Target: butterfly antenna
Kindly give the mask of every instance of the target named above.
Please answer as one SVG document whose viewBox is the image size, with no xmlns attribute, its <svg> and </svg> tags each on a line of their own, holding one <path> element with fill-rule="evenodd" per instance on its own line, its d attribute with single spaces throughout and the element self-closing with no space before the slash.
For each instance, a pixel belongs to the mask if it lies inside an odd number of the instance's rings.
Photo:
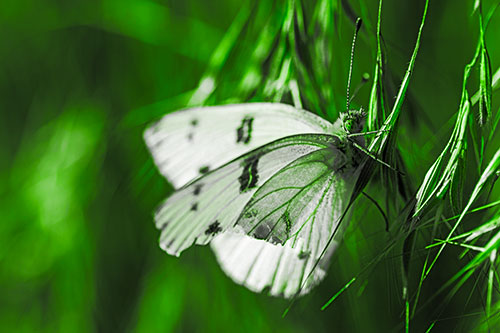
<svg viewBox="0 0 500 333">
<path fill-rule="evenodd" d="M 356 21 L 356 27 L 353 38 L 351 49 L 350 61 L 348 78 L 347 87 L 347 92 L 346 111 L 349 111 L 350 105 L 350 89 L 352 72 L 353 64 L 354 53 L 356 40 L 357 39 L 357 35 L 360 29 L 362 24 L 362 20 L 358 17 Z"/>
</svg>

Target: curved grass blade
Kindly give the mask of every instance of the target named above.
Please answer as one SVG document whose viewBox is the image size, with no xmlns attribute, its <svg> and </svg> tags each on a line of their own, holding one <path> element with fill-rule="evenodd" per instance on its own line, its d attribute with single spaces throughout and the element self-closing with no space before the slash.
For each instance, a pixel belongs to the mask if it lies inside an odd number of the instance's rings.
<svg viewBox="0 0 500 333">
<path fill-rule="evenodd" d="M 368 131 L 373 131 L 378 130 L 381 126 L 385 117 L 384 91 L 383 87 L 384 61 L 385 61 L 383 51 L 381 44 L 381 19 L 382 1 L 379 1 L 378 17 L 377 24 L 377 51 L 376 60 L 373 77 L 373 83 L 370 95 L 369 105 L 367 115 L 367 125 Z"/>
<path fill-rule="evenodd" d="M 479 91 L 480 95 L 479 104 L 479 124 L 482 126 L 486 125 L 490 120 L 491 116 L 492 98 L 492 86 L 491 65 L 491 61 L 487 49 L 486 45 L 485 30 L 485 26 L 483 23 L 482 4 L 480 2 L 479 9 L 480 33 L 480 85 Z"/>
<path fill-rule="evenodd" d="M 426 277 L 433 267 L 435 263 L 446 246 L 446 242 L 448 242 L 462 221 L 467 212 L 478 197 L 481 192 L 485 186 L 497 176 L 497 173 L 500 169 L 500 150 L 499 148 L 488 165 L 485 169 L 474 189 L 467 204 L 459 218 L 448 235 L 445 243 L 442 244 L 438 252 L 434 258 L 427 271 L 425 275 Z"/>
</svg>

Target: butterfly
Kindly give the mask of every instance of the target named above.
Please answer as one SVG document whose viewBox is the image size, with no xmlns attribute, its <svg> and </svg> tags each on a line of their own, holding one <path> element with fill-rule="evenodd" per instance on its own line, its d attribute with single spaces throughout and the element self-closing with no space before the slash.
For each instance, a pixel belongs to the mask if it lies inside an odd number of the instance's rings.
<svg viewBox="0 0 500 333">
<path fill-rule="evenodd" d="M 362 132 L 366 115 L 362 110 L 343 112 L 334 124 L 310 112 L 280 103 L 247 103 L 222 106 L 192 108 L 168 114 L 145 130 L 144 139 L 160 172 L 177 190 L 161 204 L 155 213 L 156 227 L 161 230 L 160 245 L 168 254 L 176 256 L 194 244 L 204 245 L 209 243 L 223 271 L 236 282 L 253 291 L 288 298 L 308 292 L 325 277 L 331 256 L 340 242 L 346 223 L 341 223 L 347 209 L 365 157 L 360 147 L 364 145 L 362 136 L 350 137 L 350 134 Z"/>
</svg>

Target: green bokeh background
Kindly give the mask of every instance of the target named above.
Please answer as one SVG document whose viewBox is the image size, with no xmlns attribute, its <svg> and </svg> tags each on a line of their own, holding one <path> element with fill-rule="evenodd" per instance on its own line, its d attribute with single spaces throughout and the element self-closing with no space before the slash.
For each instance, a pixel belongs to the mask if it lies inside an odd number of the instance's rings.
<svg viewBox="0 0 500 333">
<path fill-rule="evenodd" d="M 0 3 L 0 332 L 118 332 L 125 331 L 154 332 L 186 331 L 250 332 L 385 331 L 402 329 L 404 304 L 401 299 L 400 259 L 397 252 L 374 267 L 356 287 L 348 290 L 325 311 L 319 311 L 322 305 L 375 257 L 390 235 L 384 232 L 384 223 L 372 205 L 361 205 L 355 213 L 343 245 L 333 261 L 327 278 L 312 294 L 300 299 L 284 320 L 280 316 L 290 302 L 252 293 L 224 276 L 208 247 L 193 247 L 177 259 L 161 252 L 152 216 L 155 207 L 173 188 L 158 174 L 142 141 L 144 126 L 165 113 L 185 106 L 207 67 L 212 54 L 242 7 L 242 1 L 160 0 L 39 1 L 21 0 Z M 472 15 L 473 1 L 432 1 L 402 121 L 400 136 L 410 175 L 417 186 L 447 139 L 459 101 L 463 69 L 473 56 L 478 36 L 477 17 Z M 421 17 L 423 1 L 386 0 L 383 9 L 382 29 L 387 46 L 388 64 L 397 82 L 403 75 L 411 55 Z M 481 295 L 467 307 L 467 292 L 449 305 L 445 313 L 434 329 L 471 329 L 481 319 Z M 340 68 L 335 74 L 334 92 L 343 104 L 353 24 L 341 10 L 335 52 Z M 373 73 L 375 54 L 372 31 L 362 30 L 355 57 L 354 80 L 355 84 L 364 72 Z M 500 15 L 494 15 L 486 36 L 494 73 L 500 64 Z M 351 6 L 373 27 L 376 21 L 378 1 L 351 1 Z M 428 289 L 441 285 L 457 269 L 456 256 L 447 256 Z M 432 307 L 426 307 L 418 314 L 411 330 L 424 331 L 432 321 Z M 369 90 L 366 86 L 355 99 L 355 104 L 367 106 Z M 227 93 L 214 103 L 241 98 Z M 380 183 L 370 186 L 375 193 Z"/>
</svg>

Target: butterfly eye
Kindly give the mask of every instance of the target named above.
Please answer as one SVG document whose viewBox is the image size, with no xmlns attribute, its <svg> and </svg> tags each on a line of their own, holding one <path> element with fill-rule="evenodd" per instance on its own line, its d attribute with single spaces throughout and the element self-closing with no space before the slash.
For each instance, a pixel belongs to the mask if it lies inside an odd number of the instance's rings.
<svg viewBox="0 0 500 333">
<path fill-rule="evenodd" d="M 356 133 L 362 131 L 365 121 L 366 116 L 366 112 L 362 109 L 358 110 L 350 111 L 341 116 L 342 121 L 342 125 L 345 132 L 349 134 Z"/>
<path fill-rule="evenodd" d="M 343 126 L 346 133 L 353 133 L 351 132 L 354 126 L 354 124 L 355 120 L 348 116 L 343 121 Z"/>
<path fill-rule="evenodd" d="M 346 123 L 346 128 L 347 132 L 351 133 L 352 127 L 353 129 L 354 121 L 352 119 L 348 119 L 350 120 Z"/>
</svg>

